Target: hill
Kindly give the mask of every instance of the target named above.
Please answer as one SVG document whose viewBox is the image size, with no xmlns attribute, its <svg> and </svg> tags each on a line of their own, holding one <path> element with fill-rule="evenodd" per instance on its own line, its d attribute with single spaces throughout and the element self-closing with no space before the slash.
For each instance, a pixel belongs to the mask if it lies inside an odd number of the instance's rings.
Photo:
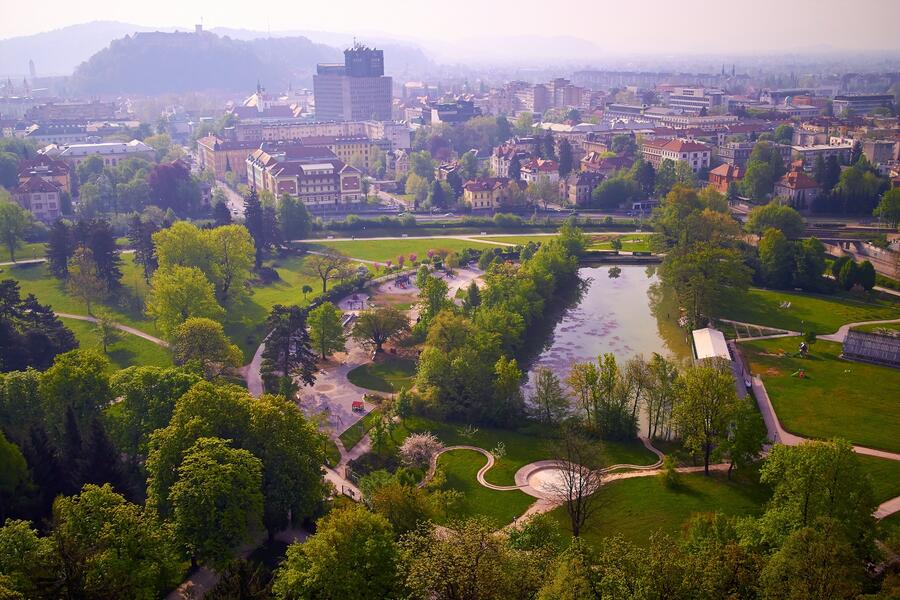
<svg viewBox="0 0 900 600">
<path fill-rule="evenodd" d="M 309 85 L 317 62 L 331 62 L 341 59 L 341 52 L 336 48 L 314 43 L 303 37 L 270 38 L 247 41 L 221 37 L 209 32 L 193 33 L 142 32 L 116 40 L 77 67 L 72 79 L 72 88 L 86 94 L 115 94 L 120 93 L 151 94 L 208 90 L 235 91 L 253 88 L 259 80 L 274 88 L 285 87 L 289 84 Z"/>
<path fill-rule="evenodd" d="M 127 23 L 107 21 L 94 21 L 36 34 L 0 40 L 0 75 L 16 78 L 28 74 L 29 60 L 33 60 L 39 77 L 62 75 L 70 75 L 76 66 L 107 46 L 111 40 L 140 31 L 149 31 L 149 28 Z"/>
</svg>

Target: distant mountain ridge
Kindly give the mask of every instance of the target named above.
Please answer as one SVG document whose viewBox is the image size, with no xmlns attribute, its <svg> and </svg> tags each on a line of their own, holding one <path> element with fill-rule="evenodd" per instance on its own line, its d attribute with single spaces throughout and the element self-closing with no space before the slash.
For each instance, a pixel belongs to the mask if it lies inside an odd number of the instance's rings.
<svg viewBox="0 0 900 600">
<path fill-rule="evenodd" d="M 333 62 L 342 58 L 341 52 L 333 47 L 314 43 L 304 37 L 270 38 L 247 41 L 218 36 L 210 32 L 140 32 L 114 41 L 76 68 L 71 83 L 72 89 L 85 94 L 152 94 L 211 90 L 234 91 L 252 89 L 259 81 L 276 89 L 292 84 L 309 85 L 317 62 Z"/>
<path fill-rule="evenodd" d="M 28 75 L 29 61 L 33 59 L 38 77 L 72 75 L 82 63 L 90 62 L 95 55 L 109 48 L 113 42 L 128 36 L 132 41 L 116 47 L 114 51 L 101 56 L 81 72 L 81 84 L 93 90 L 108 92 L 101 82 L 92 80 L 92 70 L 100 64 L 112 69 L 111 57 L 119 53 L 135 51 L 133 34 L 151 32 L 172 33 L 179 31 L 185 35 L 193 33 L 193 29 L 170 27 L 149 27 L 110 21 L 94 21 L 37 34 L 0 40 L 0 77 L 17 79 Z M 299 64 L 286 66 L 290 73 L 281 77 L 286 80 L 310 77 L 317 55 L 324 61 L 340 60 L 340 51 L 352 44 L 353 35 L 330 32 L 297 30 L 266 33 L 252 30 L 220 27 L 206 31 L 232 41 L 248 43 L 263 63 L 256 65 L 260 73 L 251 77 L 253 85 L 257 78 L 274 83 L 271 79 L 272 71 L 284 67 L 284 61 L 273 58 L 275 49 L 289 54 Z M 434 65 L 419 46 L 409 42 L 396 40 L 384 35 L 365 36 L 365 42 L 385 50 L 387 74 L 421 76 Z M 226 41 L 218 45 L 218 50 L 248 69 L 252 66 L 252 59 L 241 59 L 229 53 L 235 49 Z M 162 59 L 165 50 L 158 42 L 154 49 Z M 177 42 L 170 38 L 174 46 L 184 46 L 187 37 Z M 145 37 L 138 40 L 138 45 L 152 46 Z M 241 83 L 246 83 L 244 75 L 238 74 Z M 122 72 L 119 77 L 128 77 Z"/>
</svg>

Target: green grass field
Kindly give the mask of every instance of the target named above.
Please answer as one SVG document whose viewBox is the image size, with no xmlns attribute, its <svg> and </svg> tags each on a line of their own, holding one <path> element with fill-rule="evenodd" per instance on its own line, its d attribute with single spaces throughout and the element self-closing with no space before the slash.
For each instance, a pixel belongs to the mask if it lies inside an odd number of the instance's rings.
<svg viewBox="0 0 900 600">
<path fill-rule="evenodd" d="M 0 279 L 10 278 L 19 281 L 23 296 L 29 293 L 33 293 L 41 303 L 50 305 L 56 311 L 74 314 L 87 314 L 85 304 L 66 290 L 64 282 L 53 277 L 49 272 L 46 264 L 25 265 L 1 267 Z M 153 335 L 159 335 L 152 321 L 143 314 L 143 299 L 147 296 L 148 287 L 142 276 L 141 267 L 133 262 L 131 255 L 122 255 L 122 292 L 118 301 L 113 298 L 97 302 L 94 306 L 101 307 L 109 313 L 117 322 L 135 327 Z"/>
<path fill-rule="evenodd" d="M 784 428 L 799 435 L 818 438 L 842 437 L 858 444 L 896 452 L 900 451 L 900 438 L 896 434 L 900 429 L 900 406 L 896 403 L 900 395 L 900 370 L 839 359 L 841 345 L 833 342 L 819 341 L 812 345 L 809 359 L 794 358 L 790 354 L 797 352 L 798 338 L 780 338 L 768 340 L 742 342 L 741 347 L 754 373 L 762 377 L 777 414 Z M 802 379 L 790 376 L 802 367 L 807 376 Z M 786 356 L 776 356 L 782 350 Z"/>
<path fill-rule="evenodd" d="M 358 259 L 382 262 L 390 260 L 396 265 L 398 256 L 403 255 L 408 262 L 410 254 L 415 254 L 419 260 L 426 258 L 429 250 L 446 250 L 450 252 L 454 252 L 471 247 L 497 247 L 492 244 L 481 244 L 471 241 L 448 238 L 424 239 L 401 239 L 387 240 L 370 240 L 360 239 L 348 241 L 332 241 L 324 240 L 315 245 L 318 249 L 329 248 L 336 250 L 347 256 Z"/>
<path fill-rule="evenodd" d="M 538 242 L 547 241 L 553 239 L 557 234 L 549 235 L 540 235 L 530 234 L 518 236 L 511 235 L 505 236 L 474 236 L 473 239 L 518 245 L 524 245 L 531 241 Z"/>
<path fill-rule="evenodd" d="M 883 331 L 892 332 L 897 332 L 893 334 L 895 335 L 900 332 L 900 323 L 888 323 L 884 324 L 872 324 L 854 327 L 854 330 L 865 332 L 882 333 Z"/>
<path fill-rule="evenodd" d="M 518 431 L 480 427 L 471 435 L 467 435 L 462 426 L 438 422 L 418 417 L 407 417 L 402 425 L 411 432 L 429 431 L 438 437 L 445 446 L 462 445 L 474 445 L 493 452 L 502 442 L 505 453 L 485 475 L 486 481 L 498 485 L 511 485 L 515 483 L 514 475 L 522 466 L 536 461 L 554 458 L 554 431 L 537 425 Z M 653 464 L 657 457 L 636 440 L 632 442 L 602 442 L 604 463 L 609 465 L 625 463 L 641 465 Z"/>
<path fill-rule="evenodd" d="M 368 413 L 356 423 L 342 433 L 339 437 L 345 449 L 349 451 L 352 448 L 360 441 L 377 420 L 381 418 L 381 410 L 377 408 Z"/>
<path fill-rule="evenodd" d="M 900 461 L 896 461 L 858 454 L 859 463 L 862 471 L 869 475 L 872 486 L 875 502 L 880 503 L 900 495 Z"/>
<path fill-rule="evenodd" d="M 476 475 L 479 469 L 484 466 L 487 459 L 483 454 L 469 450 L 456 450 L 441 455 L 438 460 L 438 466 L 444 471 L 446 478 L 444 489 L 453 489 L 461 492 L 464 496 L 449 518 L 466 518 L 479 515 L 492 519 L 500 526 L 504 526 L 523 513 L 536 499 L 518 490 L 502 491 L 492 490 L 483 486 L 477 482 Z"/>
<path fill-rule="evenodd" d="M 15 251 L 15 259 L 18 261 L 35 259 L 45 257 L 47 245 L 43 242 L 37 242 L 35 243 L 22 243 Z M 8 249 L 5 245 L 0 248 L 0 262 L 9 262 L 12 260 Z"/>
<path fill-rule="evenodd" d="M 121 331 L 119 339 L 109 347 L 108 357 L 113 371 L 122 369 L 132 366 L 159 366 L 163 367 L 172 365 L 171 355 L 167 349 L 144 339 Z M 81 348 L 101 348 L 93 323 L 74 319 L 62 318 L 63 323 L 72 330 L 79 342 Z"/>
<path fill-rule="evenodd" d="M 878 539 L 886 541 L 895 552 L 900 551 L 900 512 L 888 516 L 879 522 L 879 532 Z"/>
<path fill-rule="evenodd" d="M 812 331 L 818 334 L 834 333 L 841 325 L 854 322 L 900 318 L 900 299 L 872 295 L 868 298 L 859 298 L 847 294 L 819 295 L 752 288 L 745 295 L 728 297 L 721 304 L 719 317 L 749 323 L 801 332 Z M 783 302 L 791 302 L 790 308 L 780 308 Z"/>
<path fill-rule="evenodd" d="M 407 389 L 411 387 L 416 368 L 414 361 L 402 358 L 389 356 L 377 362 L 362 365 L 350 371 L 347 375 L 348 380 L 355 385 L 371 390 L 388 393 L 398 392 L 402 389 Z"/>
<path fill-rule="evenodd" d="M 677 490 L 668 489 L 657 476 L 651 476 L 615 481 L 601 487 L 598 500 L 599 504 L 594 519 L 582 534 L 583 539 L 594 544 L 604 538 L 619 535 L 629 541 L 639 545 L 646 545 L 651 534 L 658 530 L 675 536 L 695 512 L 722 512 L 729 515 L 750 515 L 760 513 L 770 493 L 762 486 L 754 483 L 729 481 L 723 475 L 705 476 L 701 474 L 681 475 L 682 486 Z M 559 524 L 562 531 L 569 532 L 569 521 L 564 508 L 560 507 L 549 513 Z"/>
</svg>

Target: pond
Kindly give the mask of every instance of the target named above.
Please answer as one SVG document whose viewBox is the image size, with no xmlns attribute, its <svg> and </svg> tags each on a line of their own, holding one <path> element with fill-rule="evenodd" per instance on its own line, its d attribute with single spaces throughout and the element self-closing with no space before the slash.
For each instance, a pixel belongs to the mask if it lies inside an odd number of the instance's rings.
<svg viewBox="0 0 900 600">
<path fill-rule="evenodd" d="M 653 351 L 674 359 L 690 359 L 690 349 L 686 336 L 677 324 L 678 312 L 674 301 L 665 294 L 658 282 L 654 266 L 618 265 L 618 277 L 610 277 L 610 266 L 579 268 L 579 276 L 585 282 L 580 299 L 565 310 L 534 361 L 530 365 L 530 371 L 539 366 L 550 368 L 562 379 L 566 377 L 572 364 L 576 362 L 596 361 L 598 356 L 608 352 L 613 353 L 620 364 L 637 354 L 643 354 L 648 361 Z"/>
</svg>

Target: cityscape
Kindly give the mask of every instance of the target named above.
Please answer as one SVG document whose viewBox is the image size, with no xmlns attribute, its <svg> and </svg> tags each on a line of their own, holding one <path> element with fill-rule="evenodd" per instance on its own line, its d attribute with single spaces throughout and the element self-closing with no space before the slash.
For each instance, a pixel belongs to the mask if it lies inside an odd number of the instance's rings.
<svg viewBox="0 0 900 600">
<path fill-rule="evenodd" d="M 572 1 L 566 11 L 533 3 L 459 1 L 454 7 L 349 1 L 338 6 L 273 4 L 240 14 L 213 2 L 120 6 L 89 0 L 76 7 L 51 1 L 49 6 L 4 6 L 0 41 L 0 599 L 409 599 L 434 600 L 729 599 L 887 599 L 900 597 L 900 53 L 900 4 L 883 0 L 730 6 L 650 0 L 640 7 Z"/>
</svg>

